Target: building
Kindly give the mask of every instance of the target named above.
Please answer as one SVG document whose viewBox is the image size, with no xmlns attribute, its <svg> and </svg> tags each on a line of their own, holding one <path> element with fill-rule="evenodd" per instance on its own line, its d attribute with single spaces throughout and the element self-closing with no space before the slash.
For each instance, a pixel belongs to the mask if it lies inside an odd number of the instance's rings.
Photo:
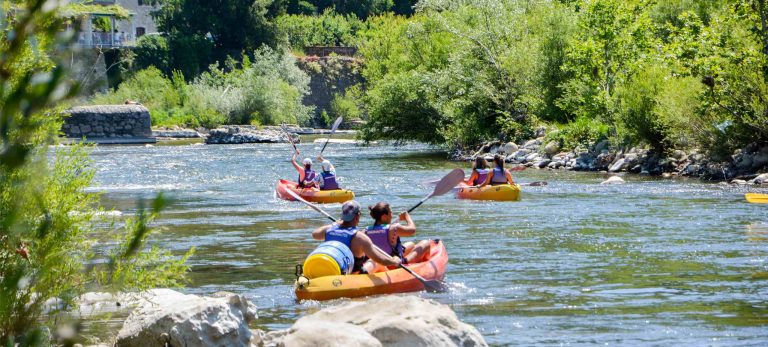
<svg viewBox="0 0 768 347">
<path fill-rule="evenodd" d="M 91 48 L 118 48 L 135 46 L 136 40 L 145 34 L 157 33 L 157 27 L 151 14 L 157 7 L 156 1 L 150 0 L 80 0 L 90 4 L 104 6 L 104 12 L 97 9 L 86 13 L 80 14 L 79 19 L 71 24 L 79 29 L 77 44 L 82 47 Z M 118 5 L 127 10 L 129 14 L 128 19 L 119 19 L 108 6 Z"/>
</svg>

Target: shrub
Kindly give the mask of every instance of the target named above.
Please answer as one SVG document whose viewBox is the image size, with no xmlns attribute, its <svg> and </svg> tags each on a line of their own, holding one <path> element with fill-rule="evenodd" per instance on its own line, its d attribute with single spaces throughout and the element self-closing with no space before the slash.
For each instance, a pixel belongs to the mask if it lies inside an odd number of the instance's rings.
<svg viewBox="0 0 768 347">
<path fill-rule="evenodd" d="M 169 74 L 171 67 L 171 52 L 166 38 L 159 35 L 144 35 L 138 39 L 134 50 L 135 56 L 134 64 L 136 70 L 141 70 L 153 66 L 160 70 L 165 74 Z"/>
</svg>

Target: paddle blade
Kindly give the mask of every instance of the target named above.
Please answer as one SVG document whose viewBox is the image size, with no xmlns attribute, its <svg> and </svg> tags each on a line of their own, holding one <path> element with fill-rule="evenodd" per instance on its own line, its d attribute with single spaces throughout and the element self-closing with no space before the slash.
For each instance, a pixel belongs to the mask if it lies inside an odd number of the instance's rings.
<svg viewBox="0 0 768 347">
<path fill-rule="evenodd" d="M 331 133 L 333 133 L 337 130 L 339 126 L 342 122 L 343 121 L 343 117 L 339 116 L 335 121 L 331 129 Z"/>
<path fill-rule="evenodd" d="M 746 193 L 745 196 L 746 200 L 750 203 L 767 204 L 768 204 L 768 194 L 750 193 Z"/>
<path fill-rule="evenodd" d="M 433 192 L 430 196 L 439 196 L 444 194 L 450 191 L 464 180 L 465 176 L 464 171 L 461 169 L 457 168 L 453 170 L 439 181 L 437 183 Z"/>
<path fill-rule="evenodd" d="M 403 269 L 407 272 L 415 277 L 419 281 L 424 285 L 426 291 L 431 292 L 444 292 L 448 290 L 447 285 L 441 281 L 435 280 L 427 280 L 404 265 L 400 263 L 399 267 Z"/>
</svg>

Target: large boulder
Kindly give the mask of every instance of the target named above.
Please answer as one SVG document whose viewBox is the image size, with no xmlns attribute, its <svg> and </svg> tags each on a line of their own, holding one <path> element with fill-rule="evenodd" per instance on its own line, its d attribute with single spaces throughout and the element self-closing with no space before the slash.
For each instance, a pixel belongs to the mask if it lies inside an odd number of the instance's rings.
<svg viewBox="0 0 768 347">
<path fill-rule="evenodd" d="M 341 305 L 323 309 L 313 314 L 300 318 L 289 330 L 268 333 L 264 341 L 265 345 L 290 346 L 325 346 L 348 345 L 373 346 L 488 346 L 477 329 L 458 320 L 455 314 L 448 306 L 415 296 L 404 296 L 390 295 L 362 301 L 347 302 Z"/>
<path fill-rule="evenodd" d="M 256 319 L 256 307 L 243 296 L 232 294 L 214 298 L 187 295 L 168 289 L 157 289 L 146 292 L 126 321 L 118 334 L 115 346 L 162 346 L 167 343 L 171 346 L 184 346 L 188 347 L 203 346 L 249 346 L 252 336 L 247 324 Z"/>
</svg>

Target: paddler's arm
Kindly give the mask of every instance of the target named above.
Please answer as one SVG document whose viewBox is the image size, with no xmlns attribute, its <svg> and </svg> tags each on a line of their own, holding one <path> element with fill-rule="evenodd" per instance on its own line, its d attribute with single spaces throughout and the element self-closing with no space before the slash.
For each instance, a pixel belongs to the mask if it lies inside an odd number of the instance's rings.
<svg viewBox="0 0 768 347">
<path fill-rule="evenodd" d="M 513 178 L 511 172 L 507 169 L 505 169 L 505 172 L 508 185 L 509 184 L 514 184 Z"/>
<path fill-rule="evenodd" d="M 395 230 L 399 236 L 411 236 L 415 235 L 416 231 L 416 226 L 408 212 L 403 212 L 399 215 L 399 219 L 406 222 L 406 225 L 400 224 L 396 224 L 392 226 Z"/>
<path fill-rule="evenodd" d="M 476 180 L 477 176 L 477 172 L 474 170 L 472 170 L 472 171 L 469 178 L 465 181 L 465 184 L 469 185 L 473 185 L 472 183 Z"/>
<path fill-rule="evenodd" d="M 352 242 L 360 245 L 362 249 L 366 256 L 367 256 L 375 262 L 387 266 L 395 266 L 401 264 L 401 259 L 398 257 L 393 257 L 389 255 L 384 252 L 379 248 L 375 246 L 368 236 L 363 233 L 358 232 Z"/>
<path fill-rule="evenodd" d="M 299 177 L 300 181 L 303 181 L 304 179 L 304 173 L 305 175 L 303 168 L 297 163 L 296 158 L 298 154 L 299 156 L 299 152 L 300 151 L 296 150 L 293 155 L 292 158 L 292 164 L 294 167 L 299 173 Z"/>
<path fill-rule="evenodd" d="M 312 234 L 313 239 L 318 240 L 325 240 L 325 236 L 326 232 L 333 224 L 329 224 L 331 225 L 326 225 L 318 228 L 313 231 Z"/>
</svg>

